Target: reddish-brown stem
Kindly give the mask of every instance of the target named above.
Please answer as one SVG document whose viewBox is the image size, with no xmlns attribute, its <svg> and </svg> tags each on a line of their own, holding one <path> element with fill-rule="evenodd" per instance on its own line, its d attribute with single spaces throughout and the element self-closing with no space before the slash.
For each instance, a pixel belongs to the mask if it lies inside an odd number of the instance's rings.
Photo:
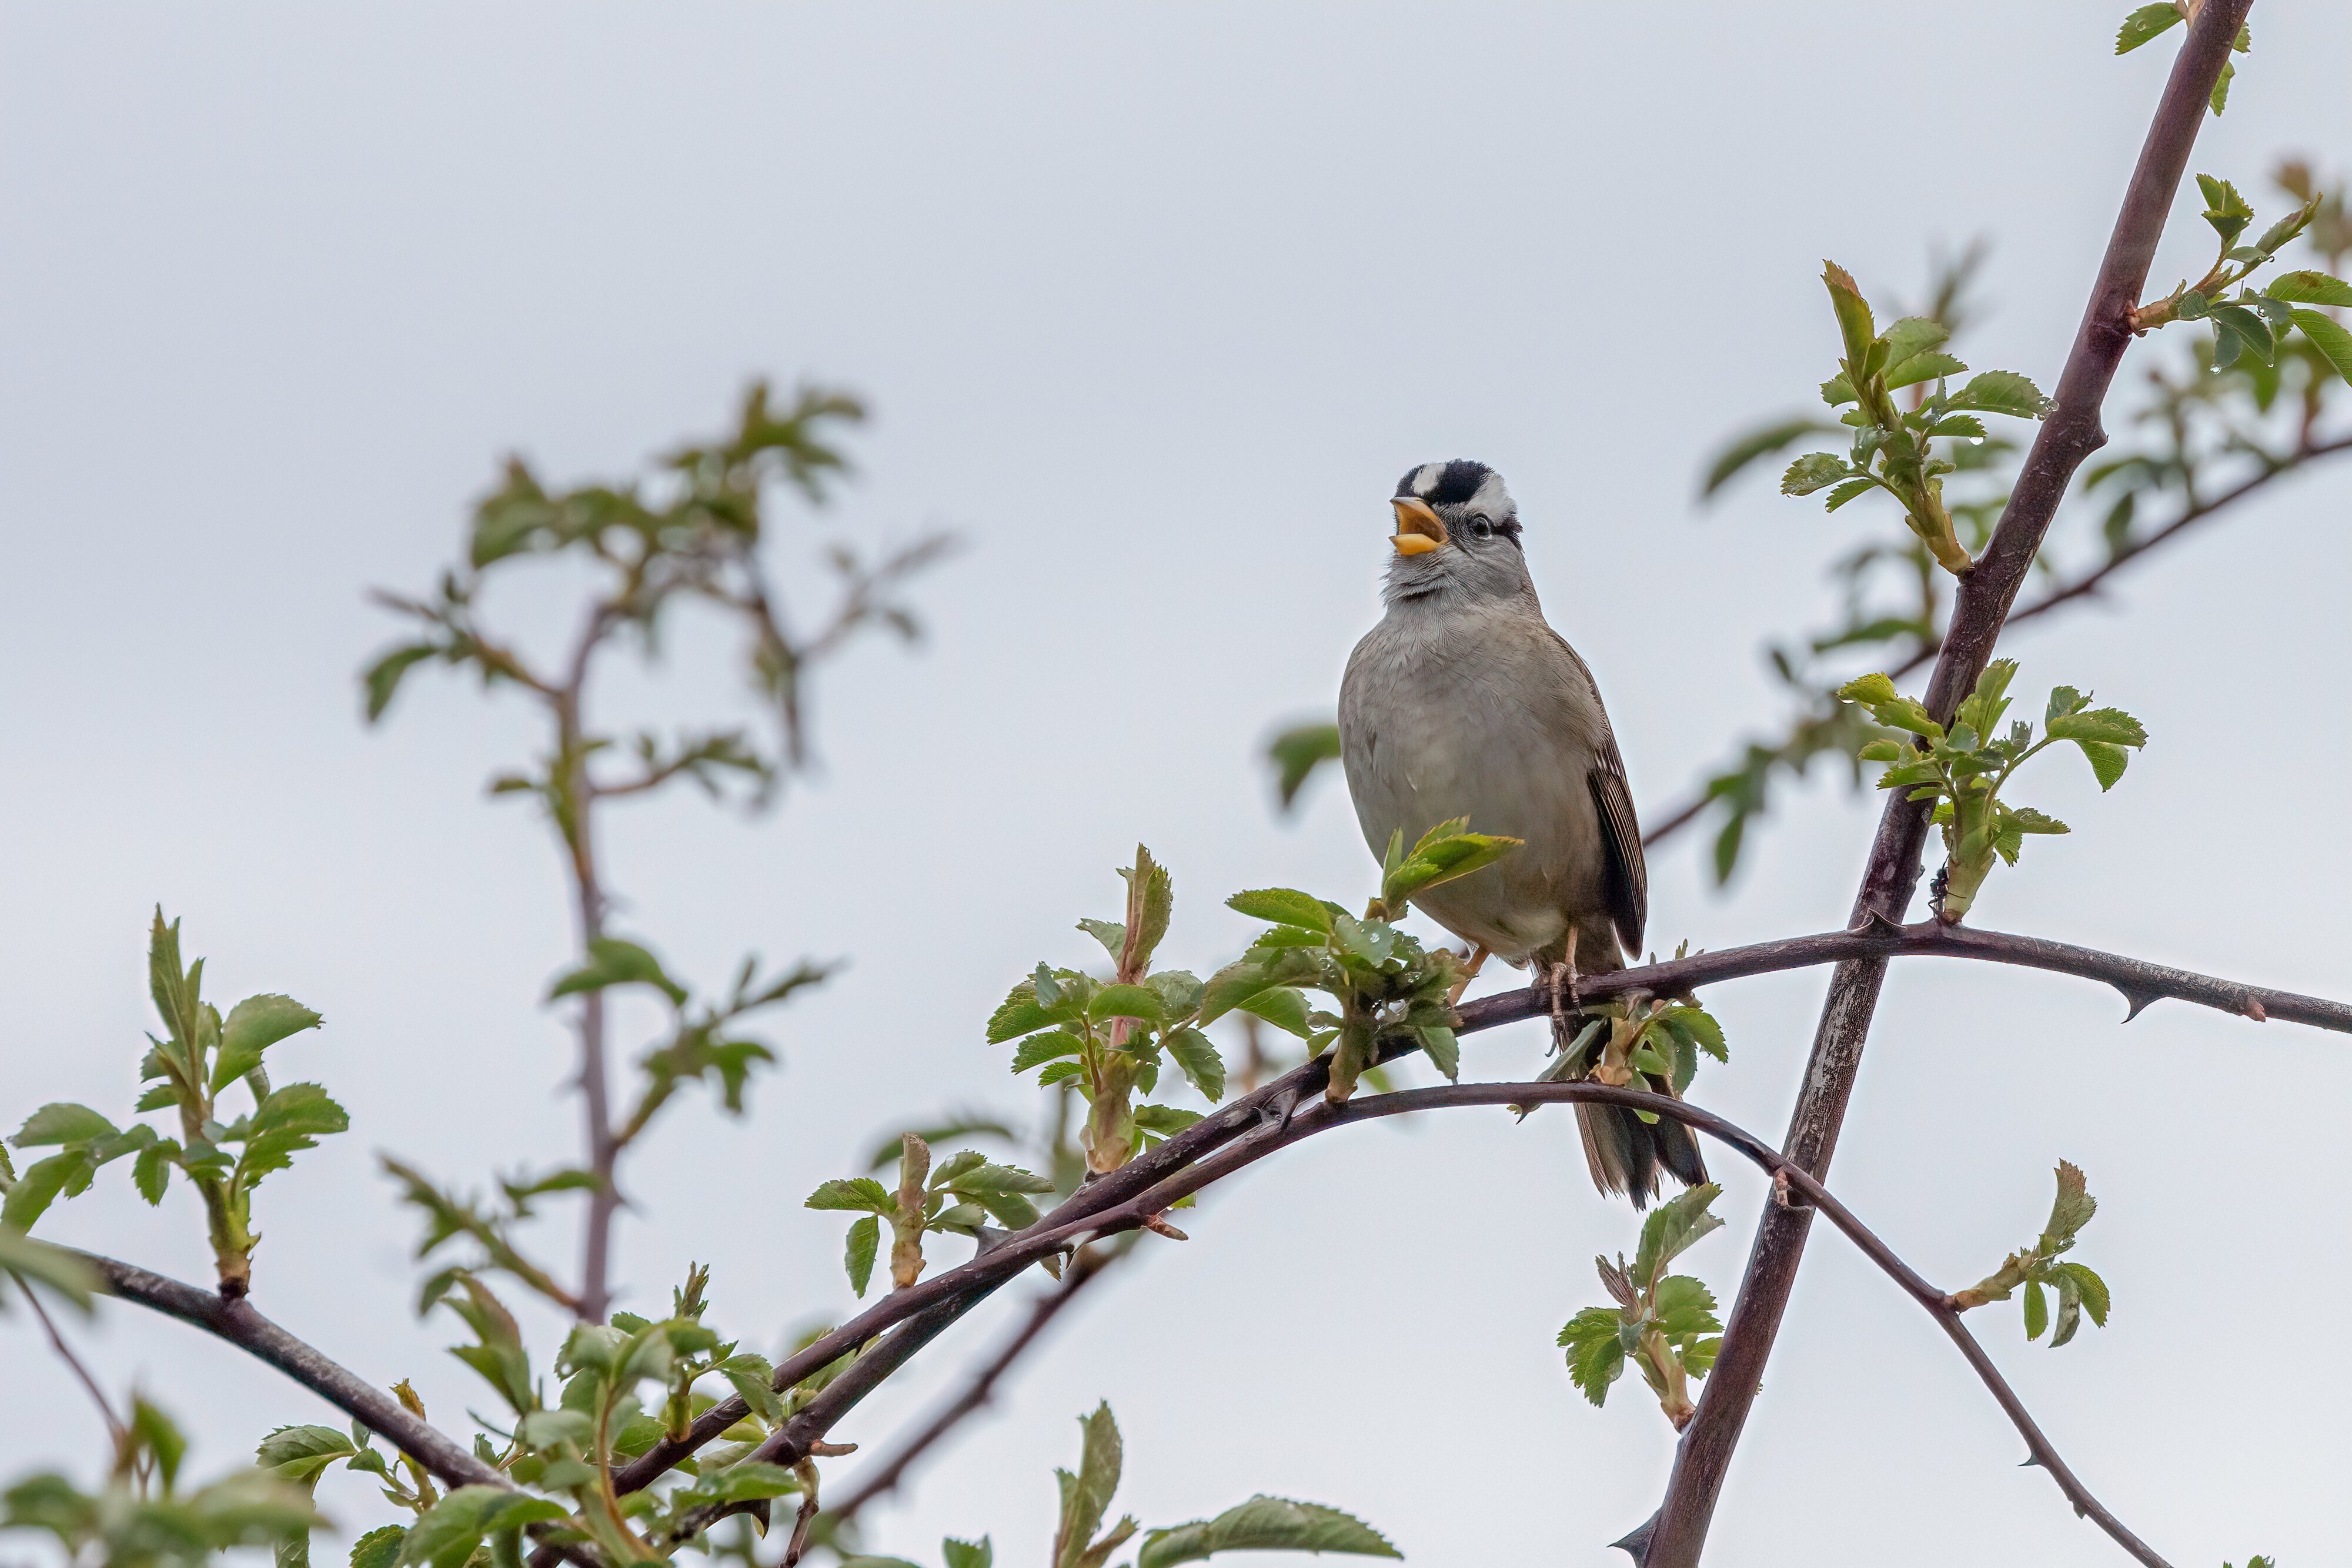
<svg viewBox="0 0 2352 1568">
<path fill-rule="evenodd" d="M 2143 145 L 2072 350 L 2058 381 L 2053 409 L 2038 432 L 1986 553 L 1963 581 L 1926 698 L 1928 710 L 1946 722 L 1979 677 L 2076 469 L 2105 440 L 2100 408 L 2132 335 L 2129 312 L 2136 307 L 2221 67 L 2252 0 L 2205 0 L 2184 41 Z M 1801 1260 L 1811 1212 L 1773 1207 L 1766 1210 L 1727 1324 L 1723 1350 L 1696 1418 L 1679 1443 L 1672 1476 L 1642 1568 L 1696 1568 L 1732 1456 L 1757 1392 Z M 1883 956 L 1842 963 L 1832 979 L 1783 1151 L 1811 1175 L 1826 1173 L 1853 1086 L 1886 967 Z M 1925 806 L 1897 797 L 1885 807 L 1853 909 L 1853 920 L 1903 918 L 1919 875 L 1927 821 Z"/>
</svg>

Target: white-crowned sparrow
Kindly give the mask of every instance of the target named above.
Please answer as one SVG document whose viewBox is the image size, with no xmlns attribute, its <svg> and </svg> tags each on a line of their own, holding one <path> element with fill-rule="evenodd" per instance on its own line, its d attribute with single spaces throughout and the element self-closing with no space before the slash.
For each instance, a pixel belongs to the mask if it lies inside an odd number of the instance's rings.
<svg viewBox="0 0 2352 1568">
<path fill-rule="evenodd" d="M 1471 830 L 1516 837 L 1525 843 L 1495 864 L 1414 896 L 1414 906 L 1472 945 L 1474 966 L 1490 953 L 1518 967 L 1534 961 L 1570 976 L 1622 968 L 1621 947 L 1639 954 L 1646 919 L 1646 877 L 1639 830 L 1621 756 L 1590 669 L 1545 619 L 1522 552 L 1517 508 L 1498 474 L 1478 462 L 1461 460 L 1417 466 L 1400 482 L 1392 504 L 1398 523 L 1381 622 L 1358 643 L 1348 664 L 1338 707 L 1344 768 L 1360 826 L 1376 856 L 1399 829 L 1409 844 L 1438 822 L 1466 816 Z M 1694 1134 L 1671 1120 L 1646 1124 L 1628 1111 L 1580 1104 L 1577 1114 L 1592 1177 L 1604 1191 L 1626 1192 L 1638 1207 L 1657 1192 L 1661 1169 L 1688 1185 L 1707 1179 Z M 1570 1013 L 1564 1027 L 1572 1034 L 1584 1021 Z"/>
</svg>

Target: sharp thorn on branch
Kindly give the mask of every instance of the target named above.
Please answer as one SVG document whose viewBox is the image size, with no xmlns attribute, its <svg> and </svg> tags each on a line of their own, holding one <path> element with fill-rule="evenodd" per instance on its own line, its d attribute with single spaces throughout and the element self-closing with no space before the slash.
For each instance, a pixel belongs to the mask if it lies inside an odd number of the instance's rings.
<svg viewBox="0 0 2352 1568">
<path fill-rule="evenodd" d="M 1626 1552 L 1632 1558 L 1636 1568 L 1642 1568 L 1646 1559 L 1650 1539 L 1658 1521 L 1658 1515 L 1654 1512 L 1649 1519 L 1620 1539 L 1608 1544 L 1611 1548 Z"/>
<path fill-rule="evenodd" d="M 2124 1022 L 2127 1023 L 2133 1020 L 2150 1005 L 2163 998 L 2160 993 L 2149 991 L 2138 991 L 2128 988 L 2117 986 L 2127 1006 L 2127 1012 Z"/>
</svg>

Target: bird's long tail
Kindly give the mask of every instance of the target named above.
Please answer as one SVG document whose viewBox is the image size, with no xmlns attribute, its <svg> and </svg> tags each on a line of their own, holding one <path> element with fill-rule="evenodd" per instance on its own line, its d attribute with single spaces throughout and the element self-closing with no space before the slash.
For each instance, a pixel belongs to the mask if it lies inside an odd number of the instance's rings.
<svg viewBox="0 0 2352 1568">
<path fill-rule="evenodd" d="M 1574 1107 L 1589 1169 L 1597 1187 L 1605 1194 L 1624 1194 L 1639 1210 L 1659 1193 L 1662 1175 L 1670 1175 L 1687 1187 L 1709 1180 L 1696 1134 L 1687 1125 L 1662 1117 L 1654 1124 L 1643 1122 L 1634 1112 L 1619 1106 L 1580 1103 Z M 1566 1052 L 1589 1019 L 1572 1012 L 1553 1017 L 1556 1051 Z M 1674 1094 L 1670 1082 L 1656 1075 L 1642 1075 L 1636 1085 L 1662 1094 Z"/>
</svg>

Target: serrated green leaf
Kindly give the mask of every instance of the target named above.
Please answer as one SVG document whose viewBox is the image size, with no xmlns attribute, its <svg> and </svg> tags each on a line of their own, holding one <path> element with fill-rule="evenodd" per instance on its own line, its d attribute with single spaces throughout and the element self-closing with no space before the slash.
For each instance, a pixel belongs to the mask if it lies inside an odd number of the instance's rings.
<svg viewBox="0 0 2352 1568">
<path fill-rule="evenodd" d="M 222 1028 L 219 1048 L 209 1087 L 215 1093 L 260 1065 L 267 1048 L 291 1035 L 320 1025 L 320 1015 L 287 996 L 271 994 L 248 997 L 233 1008 Z"/>
<path fill-rule="evenodd" d="M 2118 34 L 2115 52 L 2119 56 L 2139 47 L 2183 19 L 2181 12 L 2167 0 L 2163 3 L 2147 5 L 2133 11 L 2126 16 Z"/>
<path fill-rule="evenodd" d="M 1258 992 L 1241 1002 L 1238 1009 L 1300 1039 L 1310 1038 L 1314 1031 L 1308 1021 L 1310 1009 L 1305 994 L 1295 987 L 1273 987 Z"/>
<path fill-rule="evenodd" d="M 887 1215 L 896 1211 L 896 1199 L 877 1179 L 862 1177 L 836 1178 L 822 1184 L 806 1198 L 804 1207 L 814 1209 L 861 1211 Z"/>
<path fill-rule="evenodd" d="M 2285 273 L 2273 279 L 2263 292 L 2270 298 L 2285 302 L 2340 307 L 2352 306 L 2352 284 L 2316 270 L 2297 270 Z"/>
<path fill-rule="evenodd" d="M 1242 892 L 1226 900 L 1227 906 L 1243 915 L 1261 920 L 1328 933 L 1331 927 L 1330 915 L 1322 902 L 1301 891 L 1286 888 L 1267 888 Z"/>
<path fill-rule="evenodd" d="M 1919 354 L 1901 365 L 1890 368 L 1884 378 L 1889 390 L 1895 390 L 1929 381 L 1964 373 L 1969 368 L 1964 362 L 1947 353 L 1931 352 Z"/>
<path fill-rule="evenodd" d="M 1844 358 L 1849 367 L 1863 365 L 1877 338 L 1871 310 L 1850 274 L 1834 263 L 1824 261 L 1823 281 L 1831 295 L 1841 334 Z"/>
<path fill-rule="evenodd" d="M 599 936 L 589 941 L 589 963 L 560 977 L 550 989 L 548 1000 L 625 984 L 647 984 L 663 992 L 675 1004 L 683 1005 L 687 998 L 687 990 L 668 977 L 656 957 L 644 946 L 618 938 Z"/>
<path fill-rule="evenodd" d="M 743 1400 L 751 1413 L 772 1426 L 784 1416 L 781 1398 L 772 1388 L 773 1367 L 767 1358 L 754 1353 L 737 1353 L 718 1363 L 716 1369 Z"/>
<path fill-rule="evenodd" d="M 57 1291 L 86 1314 L 90 1309 L 98 1277 L 77 1257 L 65 1249 L 29 1239 L 20 1229 L 0 1227 L 0 1273 L 16 1275 L 20 1283 L 38 1282 Z"/>
<path fill-rule="evenodd" d="M 310 1481 L 331 1463 L 355 1454 L 358 1448 L 342 1431 L 323 1426 L 307 1425 L 278 1427 L 267 1436 L 257 1448 L 256 1466 L 292 1481 Z"/>
<path fill-rule="evenodd" d="M 1064 1479 L 1061 1528 L 1056 1539 L 1059 1547 L 1055 1568 L 1079 1568 L 1118 1485 L 1123 1467 L 1123 1446 L 1118 1427 L 1107 1402 L 1080 1422 L 1083 1437 L 1081 1462 L 1077 1472 L 1056 1471 Z"/>
<path fill-rule="evenodd" d="M 976 1542 L 967 1542 L 950 1537 L 942 1539 L 941 1547 L 945 1568 L 992 1568 L 993 1560 L 992 1541 L 986 1536 Z"/>
<path fill-rule="evenodd" d="M 1171 1030 L 1164 1042 L 1183 1075 L 1213 1103 L 1223 1101 L 1225 1089 L 1227 1069 L 1213 1044 L 1197 1029 L 1187 1027 Z"/>
<path fill-rule="evenodd" d="M 1702 1281 L 1689 1276 L 1671 1275 L 1658 1281 L 1652 1298 L 1652 1315 L 1671 1340 L 1692 1335 L 1720 1333 L 1722 1325 L 1716 1316 L 1717 1301 Z"/>
<path fill-rule="evenodd" d="M 1055 1185 L 1050 1179 L 1014 1166 L 982 1163 L 975 1166 L 954 1172 L 942 1185 L 946 1189 L 974 1197 L 998 1194 L 1044 1194 L 1055 1191 Z"/>
<path fill-rule="evenodd" d="M 249 1186 L 267 1174 L 289 1166 L 294 1154 L 316 1146 L 316 1137 L 348 1130 L 348 1113 L 317 1083 L 297 1082 L 273 1090 L 250 1117 L 236 1170 L 240 1181 Z M 194 1156 L 193 1147 L 184 1158 Z"/>
<path fill-rule="evenodd" d="M 2085 740 L 2076 743 L 2089 763 L 2103 792 L 2112 788 L 2126 770 L 2130 753 L 2122 746 L 2110 743 Z"/>
<path fill-rule="evenodd" d="M 1990 371 L 1977 374 L 1948 400 L 1946 407 L 1954 411 L 1979 411 L 2037 419 L 2045 412 L 2046 402 L 2030 379 L 2014 371 Z"/>
<path fill-rule="evenodd" d="M 2022 1286 L 2022 1309 L 2024 1326 L 2029 1342 L 2038 1340 L 2048 1326 L 2049 1310 L 2047 1299 L 2042 1286 L 2039 1281 L 2027 1280 Z"/>
<path fill-rule="evenodd" d="M 11 1141 L 20 1148 L 79 1144 L 116 1134 L 118 1129 L 105 1117 L 89 1107 L 71 1103 L 48 1103 L 29 1115 Z"/>
<path fill-rule="evenodd" d="M 1081 1037 L 1062 1030 L 1049 1030 L 1023 1040 L 1015 1052 L 1011 1070 L 1016 1075 L 1044 1063 L 1079 1055 L 1083 1045 Z M 892 1157 L 896 1158 L 897 1145 L 894 1140 L 891 1151 Z"/>
<path fill-rule="evenodd" d="M 1780 487 L 1781 494 L 1791 497 L 1808 496 L 1855 475 L 1855 471 L 1846 459 L 1831 454 L 1816 453 L 1798 457 L 1784 472 Z"/>
<path fill-rule="evenodd" d="M 1197 1014 L 1197 1023 L 1205 1027 L 1274 983 L 1267 959 L 1244 958 L 1218 970 L 1207 982 Z"/>
<path fill-rule="evenodd" d="M 1454 1032 L 1449 1028 L 1438 1026 L 1423 1026 L 1414 1031 L 1432 1063 L 1450 1082 L 1458 1081 L 1460 1051 Z"/>
<path fill-rule="evenodd" d="M 354 1542 L 349 1556 L 350 1568 L 394 1568 L 400 1561 L 407 1531 L 404 1526 L 389 1525 L 367 1531 Z"/>
<path fill-rule="evenodd" d="M 1579 1313 L 1561 1333 L 1560 1343 L 1568 1352 L 1568 1367 L 1573 1383 L 1596 1407 L 1604 1406 L 1609 1387 L 1622 1373 L 1624 1354 L 1619 1332 L 1624 1322 L 1621 1313 L 1610 1308 L 1590 1308 Z"/>
<path fill-rule="evenodd" d="M 1165 1003 L 1159 992 L 1147 986 L 1115 983 L 1102 986 L 1095 991 L 1087 1009 L 1088 1017 L 1097 1022 L 1115 1018 L 1129 1018 L 1155 1024 L 1163 1021 L 1166 1016 Z"/>
<path fill-rule="evenodd" d="M 2043 1251 L 2052 1253 L 2071 1243 L 2096 1212 L 2096 1201 L 2087 1191 L 2085 1174 L 2071 1162 L 2061 1161 L 2056 1171 L 2057 1194 L 2043 1232 Z"/>
<path fill-rule="evenodd" d="M 879 1247 L 879 1218 L 869 1215 L 854 1223 L 849 1228 L 845 1253 L 845 1268 L 855 1294 L 862 1300 L 870 1281 Z"/>
<path fill-rule="evenodd" d="M 1349 1515 L 1324 1506 L 1261 1495 L 1214 1518 L 1149 1532 L 1135 1568 L 1164 1568 L 1205 1560 L 1215 1552 L 1243 1551 L 1284 1551 L 1399 1558 L 1402 1554 L 1373 1529 Z"/>
<path fill-rule="evenodd" d="M 2108 1287 L 2101 1277 L 2084 1264 L 2065 1260 L 2056 1264 L 2053 1271 L 2066 1276 L 2073 1281 L 2084 1308 L 2096 1326 L 2105 1327 L 2111 1303 Z"/>
<path fill-rule="evenodd" d="M 1656 1207 L 1644 1223 L 1633 1266 L 1636 1280 L 1643 1282 L 1660 1277 L 1667 1265 L 1710 1232 L 1722 1228 L 1724 1221 L 1707 1209 L 1722 1190 L 1717 1184 L 1706 1183 L 1690 1188 Z"/>
<path fill-rule="evenodd" d="M 2292 314 L 2293 322 L 2342 378 L 2352 383 L 2352 331 L 2318 311 L 2297 308 Z"/>
</svg>

